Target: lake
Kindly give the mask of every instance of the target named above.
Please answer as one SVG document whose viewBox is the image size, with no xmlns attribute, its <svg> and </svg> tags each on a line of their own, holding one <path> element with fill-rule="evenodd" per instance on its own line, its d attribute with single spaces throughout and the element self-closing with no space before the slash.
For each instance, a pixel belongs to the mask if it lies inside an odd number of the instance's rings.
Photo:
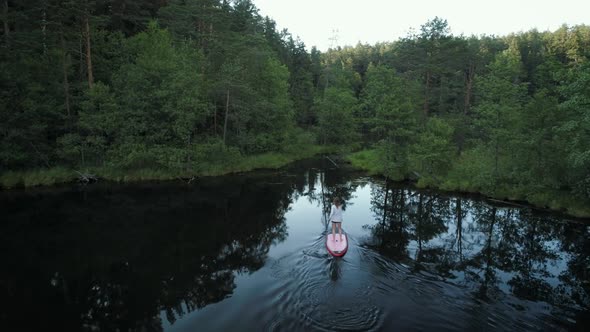
<svg viewBox="0 0 590 332">
<path fill-rule="evenodd" d="M 282 169 L 199 179 L 191 182 L 124 184 L 100 183 L 86 187 L 74 185 L 23 191 L 0 192 L 0 254 L 4 265 L 0 274 L 0 318 L 3 331 L 461 331 L 580 331 L 590 324 L 590 222 L 519 206 L 499 205 L 479 197 L 420 190 L 347 169 L 320 158 L 295 163 Z M 349 236 L 350 248 L 343 258 L 330 257 L 325 247 L 326 219 L 333 196 L 344 200 L 344 229 Z"/>
</svg>

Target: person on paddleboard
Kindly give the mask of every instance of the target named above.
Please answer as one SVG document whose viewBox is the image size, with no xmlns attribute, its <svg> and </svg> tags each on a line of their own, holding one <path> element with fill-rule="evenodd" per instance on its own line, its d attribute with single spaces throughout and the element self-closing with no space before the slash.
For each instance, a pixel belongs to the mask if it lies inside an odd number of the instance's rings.
<svg viewBox="0 0 590 332">
<path fill-rule="evenodd" d="M 332 223 L 332 233 L 334 240 L 335 238 L 336 228 L 338 228 L 340 239 L 341 242 L 342 240 L 342 229 L 343 213 L 341 200 L 337 197 L 335 198 L 334 198 L 329 219 Z"/>
</svg>

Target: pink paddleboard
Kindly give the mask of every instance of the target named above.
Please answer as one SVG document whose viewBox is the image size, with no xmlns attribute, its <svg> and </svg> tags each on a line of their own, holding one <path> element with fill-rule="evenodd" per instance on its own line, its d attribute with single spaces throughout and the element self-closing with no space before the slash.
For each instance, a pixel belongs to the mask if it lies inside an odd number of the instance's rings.
<svg viewBox="0 0 590 332">
<path fill-rule="evenodd" d="M 326 245 L 328 252 L 332 255 L 336 257 L 341 257 L 346 253 L 348 248 L 348 244 L 347 237 L 345 233 L 342 234 L 342 240 L 340 240 L 340 235 L 337 233 L 334 238 L 332 234 L 333 233 L 329 233 L 326 238 Z"/>
</svg>

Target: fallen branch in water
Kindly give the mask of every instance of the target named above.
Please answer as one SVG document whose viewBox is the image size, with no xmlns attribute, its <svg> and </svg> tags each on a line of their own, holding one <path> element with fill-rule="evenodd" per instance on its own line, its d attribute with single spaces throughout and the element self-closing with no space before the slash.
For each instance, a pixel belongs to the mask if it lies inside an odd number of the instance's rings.
<svg viewBox="0 0 590 332">
<path fill-rule="evenodd" d="M 96 175 L 87 173 L 83 173 L 78 171 L 75 172 L 79 174 L 78 181 L 84 184 L 93 183 L 98 181 L 98 177 Z"/>
<path fill-rule="evenodd" d="M 189 177 L 191 178 L 186 177 L 182 177 L 178 176 L 175 178 L 182 181 L 184 181 L 188 184 L 190 184 L 195 180 L 198 178 L 195 176 Z"/>
<path fill-rule="evenodd" d="M 326 158 L 330 161 L 338 168 L 340 167 L 331 159 L 327 156 L 324 157 Z"/>
</svg>

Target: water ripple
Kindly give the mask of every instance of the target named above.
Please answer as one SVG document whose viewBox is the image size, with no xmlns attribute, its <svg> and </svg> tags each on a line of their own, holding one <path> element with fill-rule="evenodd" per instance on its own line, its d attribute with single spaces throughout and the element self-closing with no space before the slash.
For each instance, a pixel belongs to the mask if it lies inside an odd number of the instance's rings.
<svg viewBox="0 0 590 332">
<path fill-rule="evenodd" d="M 359 274 L 367 274 L 358 267 L 359 251 L 351 250 L 342 258 L 334 258 L 326 253 L 323 235 L 315 239 L 307 248 L 275 261 L 271 268 L 271 275 L 278 280 L 272 291 L 273 300 L 269 303 L 277 314 L 269 320 L 266 329 L 271 331 L 294 330 L 341 331 L 378 331 L 382 323 L 382 310 L 373 302 L 374 288 L 369 282 L 367 278 L 359 278 Z"/>
<path fill-rule="evenodd" d="M 327 253 L 323 236 L 319 236 L 303 247 L 288 255 L 274 261 L 269 268 L 273 281 L 264 296 L 267 314 L 264 318 L 266 331 L 347 331 L 422 330 L 452 331 L 481 329 L 504 330 L 560 330 L 559 324 L 555 322 L 554 313 L 529 301 L 519 300 L 492 286 L 485 290 L 485 294 L 495 294 L 493 302 L 477 295 L 482 291 L 451 280 L 447 280 L 427 270 L 417 263 L 404 264 L 385 257 L 371 249 L 361 246 L 351 236 L 349 252 L 342 258 L 334 258 Z"/>
</svg>

